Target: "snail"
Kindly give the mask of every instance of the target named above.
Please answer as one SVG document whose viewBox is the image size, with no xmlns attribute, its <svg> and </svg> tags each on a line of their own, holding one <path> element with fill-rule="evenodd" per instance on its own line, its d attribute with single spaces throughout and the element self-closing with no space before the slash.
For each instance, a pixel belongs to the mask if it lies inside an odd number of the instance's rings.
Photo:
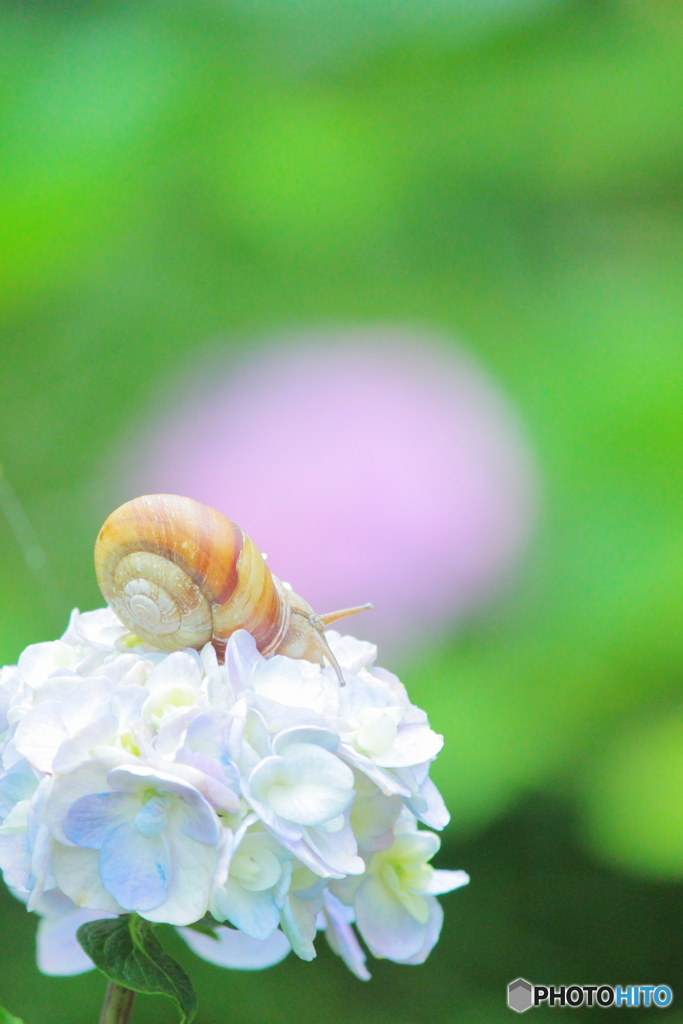
<svg viewBox="0 0 683 1024">
<path fill-rule="evenodd" d="M 215 509 L 189 498 L 174 495 L 160 494 L 139 497 L 122 505 L 109 516 L 99 533 L 95 547 L 95 568 L 102 595 L 119 618 L 137 637 L 166 652 L 191 647 L 199 649 L 211 641 L 223 662 L 227 641 L 236 630 L 244 629 L 251 633 L 262 655 L 281 654 L 322 664 L 326 657 L 344 686 L 342 672 L 325 638 L 323 628 L 341 618 L 373 607 L 369 604 L 321 615 L 315 614 L 309 604 L 273 575 L 253 541 L 241 528 Z"/>
</svg>

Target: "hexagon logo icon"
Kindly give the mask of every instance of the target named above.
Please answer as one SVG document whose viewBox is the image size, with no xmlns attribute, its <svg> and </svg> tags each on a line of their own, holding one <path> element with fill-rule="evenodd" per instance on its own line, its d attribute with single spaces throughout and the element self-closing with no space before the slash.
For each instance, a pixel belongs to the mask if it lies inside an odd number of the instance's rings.
<svg viewBox="0 0 683 1024">
<path fill-rule="evenodd" d="M 523 978 L 519 978 L 508 985 L 508 989 L 507 1002 L 509 1007 L 519 1013 L 523 1012 L 531 1008 L 533 1001 L 533 989 L 531 984 Z"/>
</svg>

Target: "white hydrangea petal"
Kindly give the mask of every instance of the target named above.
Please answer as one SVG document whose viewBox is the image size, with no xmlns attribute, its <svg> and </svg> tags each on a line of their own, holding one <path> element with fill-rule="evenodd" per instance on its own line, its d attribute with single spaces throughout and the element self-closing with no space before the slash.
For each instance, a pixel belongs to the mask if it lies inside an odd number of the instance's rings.
<svg viewBox="0 0 683 1024">
<path fill-rule="evenodd" d="M 166 770 L 162 770 L 137 762 L 133 762 L 128 764 L 118 765 L 111 769 L 107 776 L 108 782 L 112 789 L 133 793 L 142 793 L 151 789 L 161 792 L 169 792 L 181 798 L 191 802 L 201 797 L 194 786 Z M 165 764 L 164 768 L 171 767 Z"/>
<path fill-rule="evenodd" d="M 468 884 L 470 880 L 469 876 L 465 871 L 459 870 L 434 870 L 429 885 L 424 891 L 432 895 L 437 895 L 449 892 Z"/>
<path fill-rule="evenodd" d="M 338 755 L 351 765 L 360 771 L 376 784 L 383 794 L 388 796 L 396 795 L 406 798 L 411 798 L 411 789 L 395 774 L 391 770 L 380 767 L 371 759 L 345 744 L 341 744 L 338 750 Z"/>
<path fill-rule="evenodd" d="M 35 832 L 35 836 L 31 839 L 31 828 L 29 828 L 29 844 L 31 855 L 31 893 L 27 902 L 27 909 L 32 912 L 44 891 L 54 884 L 51 868 L 51 859 L 53 840 L 46 825 L 41 822 Z"/>
<path fill-rule="evenodd" d="M 317 918 L 321 905 L 321 899 L 301 899 L 291 893 L 285 898 L 281 912 L 281 926 L 293 950 L 298 957 L 306 961 L 310 961 L 316 957 L 314 942 L 317 932 Z"/>
<path fill-rule="evenodd" d="M 424 936 L 422 945 L 419 951 L 412 956 L 402 959 L 397 958 L 397 962 L 406 965 L 418 965 L 424 963 L 439 938 L 443 922 L 443 910 L 438 901 L 432 897 L 427 897 L 429 909 L 429 917 L 424 930 Z"/>
<path fill-rule="evenodd" d="M 302 830 L 300 826 L 286 821 L 280 818 L 265 800 L 260 799 L 258 795 L 251 790 L 251 780 L 243 780 L 242 785 L 243 795 L 245 799 L 254 810 L 263 823 L 274 836 L 287 847 L 291 848 L 290 844 L 300 842 L 302 835 Z"/>
<path fill-rule="evenodd" d="M 134 686 L 139 687 L 142 691 L 139 695 L 140 700 L 144 700 L 146 693 L 146 682 L 153 669 L 153 664 L 150 660 L 137 658 L 126 673 L 118 682 L 118 686 Z"/>
<path fill-rule="evenodd" d="M 164 712 L 157 721 L 147 715 L 148 703 L 143 708 L 142 717 L 144 721 L 157 726 L 157 732 L 155 744 L 156 751 L 165 759 L 172 760 L 177 754 L 185 739 L 188 727 L 193 720 L 201 713 L 202 709 L 197 703 L 199 695 L 193 694 L 188 703 L 183 705 L 178 705 L 169 711 L 166 704 Z M 166 695 L 166 691 L 162 691 L 161 696 L 162 701 Z"/>
<path fill-rule="evenodd" d="M 72 734 L 87 725 L 95 713 L 104 705 L 108 704 L 111 693 L 114 688 L 110 680 L 103 676 L 98 676 L 87 679 L 69 691 L 60 702 L 60 708 L 62 720 L 68 733 Z"/>
<path fill-rule="evenodd" d="M 354 834 L 364 850 L 373 852 L 390 846 L 393 841 L 393 827 L 401 812 L 403 805 L 401 798 L 397 796 L 386 796 L 373 784 L 367 780 L 356 783 L 357 794 L 352 807 L 350 820 Z M 365 776 L 359 776 L 362 781 Z"/>
<path fill-rule="evenodd" d="M 360 723 L 353 740 L 354 745 L 359 751 L 367 756 L 374 758 L 392 751 L 396 742 L 398 730 L 398 723 L 403 711 L 399 708 L 390 707 L 386 708 L 372 708 L 363 710 L 359 716 Z"/>
<path fill-rule="evenodd" d="M 440 831 L 447 826 L 450 820 L 450 815 L 439 791 L 433 781 L 428 776 L 421 785 L 419 790 L 420 806 L 419 811 L 415 800 L 407 800 L 407 804 L 421 821 L 429 827 Z"/>
<path fill-rule="evenodd" d="M 5 883 L 9 888 L 24 891 L 28 897 L 27 883 L 29 883 L 30 865 L 30 853 L 26 833 L 13 835 L 0 835 L 0 865 Z"/>
<path fill-rule="evenodd" d="M 322 878 L 342 878 L 344 873 L 331 866 L 317 850 L 315 843 L 312 843 L 305 829 L 301 829 L 294 840 L 279 832 L 273 830 L 273 833 L 284 847 L 289 851 L 311 871 Z"/>
<path fill-rule="evenodd" d="M 230 638 L 227 645 L 225 655 L 225 666 L 229 683 L 236 698 L 244 689 L 251 689 L 251 683 L 254 671 L 266 661 L 257 649 L 255 639 L 246 630 L 237 630 Z"/>
<path fill-rule="evenodd" d="M 367 876 L 364 874 L 346 876 L 340 879 L 335 879 L 329 882 L 329 891 L 345 906 L 352 907 L 359 887 L 363 884 Z"/>
<path fill-rule="evenodd" d="M 32 688 L 29 693 L 34 706 L 40 703 L 52 700 L 60 701 L 66 697 L 70 691 L 82 684 L 84 678 L 72 669 L 62 669 L 50 674 L 46 679 Z M 30 709 L 28 705 L 22 709 L 20 706 L 13 709 L 14 714 L 19 714 L 20 716 Z"/>
<path fill-rule="evenodd" d="M 281 861 L 285 851 L 265 832 L 254 832 L 244 836 L 234 853 L 230 868 L 231 873 L 246 890 L 257 891 L 272 888 L 279 880 L 282 872 Z"/>
<path fill-rule="evenodd" d="M 324 893 L 323 908 L 326 926 L 325 931 L 326 938 L 332 950 L 341 957 L 346 965 L 359 980 L 366 981 L 370 980 L 371 976 L 366 966 L 366 956 L 361 947 L 356 936 L 351 923 L 355 916 L 351 908 L 344 906 L 329 890 Z"/>
<path fill-rule="evenodd" d="M 111 713 L 117 716 L 123 725 L 127 725 L 141 717 L 141 710 L 145 700 L 146 691 L 144 685 L 131 679 L 133 672 L 132 670 L 126 674 L 121 682 L 116 685 L 110 696 L 110 707 Z"/>
<path fill-rule="evenodd" d="M 139 658 L 135 655 L 131 653 L 119 654 L 108 655 L 101 663 L 98 668 L 99 674 L 105 677 L 109 682 L 115 686 L 119 685 L 122 679 L 133 669 L 140 664 Z"/>
<path fill-rule="evenodd" d="M 59 702 L 49 701 L 41 704 L 29 711 L 19 723 L 14 738 L 14 745 L 19 754 L 24 757 L 35 767 L 44 772 L 51 772 L 54 758 L 62 742 L 67 738 L 68 734 L 63 722 Z"/>
<path fill-rule="evenodd" d="M 391 750 L 374 758 L 377 764 L 383 767 L 409 767 L 435 758 L 443 746 L 443 737 L 432 730 L 426 725 L 406 725 L 399 728 L 394 745 Z"/>
<path fill-rule="evenodd" d="M 150 695 L 164 690 L 187 687 L 199 690 L 202 681 L 200 660 L 197 652 L 181 651 L 175 651 L 159 662 L 148 678 L 146 685 Z"/>
<path fill-rule="evenodd" d="M 376 878 L 369 876 L 360 887 L 356 895 L 354 904 L 359 932 L 374 956 L 394 960 L 404 960 L 417 954 L 422 950 L 427 932 L 427 926 L 418 922 L 407 910 L 396 896 Z"/>
<path fill-rule="evenodd" d="M 215 965 L 227 968 L 246 970 L 259 970 L 275 965 L 285 958 L 291 950 L 288 940 L 281 931 L 276 930 L 266 940 L 256 940 L 240 931 L 219 926 L 216 930 L 216 939 L 188 928 L 178 928 L 179 933 L 197 955 Z"/>
<path fill-rule="evenodd" d="M 4 734 L 8 727 L 9 723 L 8 715 L 11 706 L 15 704 L 17 691 L 21 685 L 20 678 L 18 674 L 18 667 L 14 666 L 5 666 L 0 669 L 0 735 Z"/>
<path fill-rule="evenodd" d="M 319 783 L 307 780 L 293 785 L 273 785 L 268 792 L 268 800 L 275 813 L 288 820 L 304 826 L 314 826 L 339 817 L 351 801 L 353 794 L 346 789 L 334 788 L 326 784 L 325 780 Z"/>
<path fill-rule="evenodd" d="M 58 886 L 73 902 L 77 907 L 88 908 L 114 914 L 124 913 L 125 909 L 118 904 L 102 883 L 99 870 L 99 851 L 75 846 L 67 846 L 55 841 L 52 852 L 52 869 Z"/>
<path fill-rule="evenodd" d="M 440 848 L 441 840 L 435 833 L 422 830 L 409 833 L 397 835 L 394 845 L 395 856 L 401 859 L 404 863 L 415 864 L 421 864 L 431 859 Z"/>
<path fill-rule="evenodd" d="M 362 874 L 365 869 L 365 864 L 357 852 L 357 841 L 347 821 L 343 829 L 330 833 L 310 828 L 304 830 L 304 839 L 306 844 L 327 867 L 327 873 L 334 877 Z"/>
<path fill-rule="evenodd" d="M 298 824 L 315 826 L 336 817 L 346 809 L 353 798 L 353 774 L 349 767 L 328 751 L 312 743 L 292 743 L 285 746 L 285 757 L 269 759 L 262 763 L 268 768 L 257 767 L 252 774 L 250 782 L 255 792 L 281 817 Z"/>
<path fill-rule="evenodd" d="M 319 718 L 317 713 L 309 708 L 293 706 L 272 699 L 263 695 L 252 692 L 246 698 L 251 708 L 260 713 L 271 735 L 275 735 L 280 732 L 294 727 L 309 726 Z"/>
<path fill-rule="evenodd" d="M 294 744 L 312 744 L 331 752 L 336 750 L 339 744 L 339 739 L 336 733 L 328 729 L 314 726 L 298 726 L 281 731 L 273 740 L 273 753 L 285 756 L 288 747 Z"/>
<path fill-rule="evenodd" d="M 296 783 L 298 776 L 296 767 L 283 757 L 270 756 L 265 758 L 258 764 L 249 777 L 249 788 L 254 797 L 258 800 L 264 802 L 268 801 L 268 794 L 271 788 L 276 785 L 282 786 Z"/>
<path fill-rule="evenodd" d="M 58 640 L 29 645 L 19 657 L 18 668 L 22 679 L 30 688 L 39 685 L 55 670 L 68 668 L 76 662 L 77 655 L 72 646 Z"/>
<path fill-rule="evenodd" d="M 202 673 L 206 676 L 210 676 L 211 674 L 219 669 L 217 654 L 213 645 L 209 640 L 200 651 L 200 660 Z"/>
<path fill-rule="evenodd" d="M 377 656 L 377 646 L 349 635 L 342 636 L 337 630 L 327 630 L 325 634 L 327 640 L 342 668 L 347 669 L 352 673 L 356 673 L 361 669 L 373 664 Z"/>
<path fill-rule="evenodd" d="M 82 613 L 77 609 L 73 610 L 68 628 L 61 640 L 75 647 L 84 646 L 103 651 L 111 651 L 119 639 L 125 635 L 128 631 L 115 614 L 109 607 Z"/>
<path fill-rule="evenodd" d="M 79 927 L 87 922 L 115 916 L 98 910 L 89 910 L 79 909 L 58 890 L 52 890 L 58 897 L 58 902 L 54 903 L 46 900 L 53 893 L 44 896 L 38 911 L 41 915 L 37 931 L 37 961 L 39 970 L 44 974 L 52 976 L 70 976 L 84 973 L 95 968 L 94 965 L 77 940 L 76 933 Z"/>
<path fill-rule="evenodd" d="M 319 714 L 324 710 L 326 702 L 325 688 L 319 672 L 315 675 L 304 674 L 300 663 L 289 658 L 277 655 L 258 666 L 254 672 L 252 680 L 253 689 L 259 695 L 288 706 L 308 709 Z"/>
<path fill-rule="evenodd" d="M 354 730 L 359 724 L 361 714 L 365 711 L 371 709 L 383 709 L 396 703 L 390 690 L 383 684 L 372 677 L 364 678 L 345 672 L 346 687 L 340 688 L 339 699 L 339 718 L 346 722 L 350 730 Z"/>
<path fill-rule="evenodd" d="M 65 774 L 72 771 L 91 757 L 94 750 L 103 746 L 114 746 L 116 741 L 119 723 L 114 715 L 106 713 L 91 722 L 75 734 L 63 740 L 55 754 L 52 765 L 52 771 L 61 774 Z"/>
</svg>

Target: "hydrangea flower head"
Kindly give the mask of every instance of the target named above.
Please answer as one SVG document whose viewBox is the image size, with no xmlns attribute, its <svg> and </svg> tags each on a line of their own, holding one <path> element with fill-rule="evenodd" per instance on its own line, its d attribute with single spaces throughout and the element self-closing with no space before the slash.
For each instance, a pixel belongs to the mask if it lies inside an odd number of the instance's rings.
<svg viewBox="0 0 683 1024">
<path fill-rule="evenodd" d="M 292 950 L 304 960 L 313 959 L 318 930 L 361 980 L 369 977 L 359 936 L 373 955 L 411 964 L 423 962 L 439 937 L 443 914 L 436 896 L 467 883 L 465 872 L 434 870 L 430 864 L 449 816 L 428 771 L 443 743 L 395 676 L 375 665 L 375 646 L 329 630 L 325 636 L 345 675 L 343 689 L 331 668 L 279 655 L 264 659 L 249 632 L 234 632 L 220 665 L 213 646 L 165 653 L 132 636 L 109 608 L 81 614 L 76 610 L 62 639 L 26 648 L 17 664 L 0 670 L 0 866 L 10 890 L 40 915 L 37 962 L 46 974 L 76 974 L 94 966 L 74 938 L 81 923 L 134 911 L 147 921 L 173 924 L 198 955 L 229 968 L 256 969 L 276 963 Z"/>
</svg>

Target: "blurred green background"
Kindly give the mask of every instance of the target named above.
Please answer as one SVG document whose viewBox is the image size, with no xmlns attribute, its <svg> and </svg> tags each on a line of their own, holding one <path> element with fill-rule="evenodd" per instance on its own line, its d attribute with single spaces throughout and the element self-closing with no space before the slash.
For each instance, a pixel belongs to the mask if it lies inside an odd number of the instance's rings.
<svg viewBox="0 0 683 1024">
<path fill-rule="evenodd" d="M 313 966 L 290 960 L 262 975 L 222 972 L 178 951 L 198 982 L 201 1022 L 343 1022 L 350 1024 L 495 1024 L 511 1015 L 503 1003 L 506 983 L 521 974 L 538 983 L 666 983 L 683 992 L 683 480 L 683 7 L 678 0 L 587 0 L 580 2 L 313 0 L 176 0 L 130 3 L 44 0 L 0 6 L 0 457 L 5 475 L 0 482 L 0 663 L 15 661 L 24 645 L 62 633 L 70 608 L 100 605 L 90 561 L 113 450 L 145 417 L 166 386 L 220 337 L 240 349 L 265 332 L 293 326 L 387 322 L 425 325 L 464 342 L 504 387 L 521 414 L 540 466 L 545 505 L 533 549 L 512 593 L 435 649 L 396 667 L 447 742 L 434 773 L 454 815 L 440 860 L 473 874 L 470 888 L 445 899 L 447 924 L 441 943 L 423 968 L 375 964 L 375 980 L 363 987 L 323 947 Z M 40 978 L 32 964 L 34 922 L 6 895 L 0 942 L 0 1001 L 31 1023 L 95 1020 L 103 983 L 93 975 L 70 980 Z M 30 574 L 15 535 L 23 528 L 8 480 L 50 561 Z M 172 1021 L 171 1005 L 141 999 L 136 1021 Z M 615 1011 L 632 1017 L 683 1020 L 675 1002 L 670 1010 Z"/>
</svg>

